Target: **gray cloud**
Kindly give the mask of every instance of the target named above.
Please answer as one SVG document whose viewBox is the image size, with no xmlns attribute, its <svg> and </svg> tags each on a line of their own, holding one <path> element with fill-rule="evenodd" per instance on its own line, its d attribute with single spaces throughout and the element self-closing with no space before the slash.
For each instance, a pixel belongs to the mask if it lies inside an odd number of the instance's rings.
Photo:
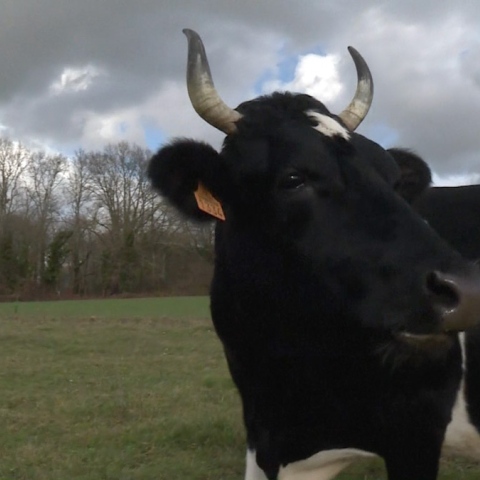
<svg viewBox="0 0 480 480">
<path fill-rule="evenodd" d="M 355 74 L 345 47 L 353 44 L 365 56 L 374 74 L 376 92 L 374 106 L 360 131 L 374 135 L 382 125 L 396 132 L 396 143 L 413 148 L 423 155 L 441 176 L 480 172 L 479 140 L 476 126 L 480 103 L 480 12 L 474 2 L 363 1 L 347 0 L 326 1 L 305 0 L 300 4 L 285 0 L 213 0 L 195 1 L 139 0 L 133 3 L 122 0 L 41 0 L 5 0 L 0 21 L 0 121 L 12 137 L 25 141 L 30 139 L 59 148 L 89 147 L 124 138 L 140 143 L 144 142 L 141 122 L 153 123 L 167 135 L 200 136 L 218 145 L 222 136 L 196 118 L 189 104 L 184 83 L 187 42 L 181 33 L 183 27 L 195 28 L 204 38 L 217 87 L 232 107 L 253 95 L 253 86 L 269 68 L 272 72 L 285 54 L 294 56 L 319 49 L 341 56 L 340 77 L 346 82 L 342 93 L 330 106 L 334 112 L 345 105 L 354 89 Z M 53 89 L 68 68 L 80 73 L 70 80 L 70 89 Z M 115 130 L 115 121 L 129 126 L 122 132 Z"/>
</svg>

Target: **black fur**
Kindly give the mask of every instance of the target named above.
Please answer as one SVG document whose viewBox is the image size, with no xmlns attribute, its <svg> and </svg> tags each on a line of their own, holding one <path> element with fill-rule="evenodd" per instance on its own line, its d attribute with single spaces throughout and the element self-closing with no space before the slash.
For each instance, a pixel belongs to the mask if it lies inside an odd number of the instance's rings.
<svg viewBox="0 0 480 480">
<path fill-rule="evenodd" d="M 395 191 L 402 173 L 390 153 L 366 138 L 352 132 L 349 141 L 339 136 L 326 137 L 317 130 L 306 112 L 311 109 L 334 118 L 322 104 L 307 95 L 277 94 L 241 104 L 237 135 L 228 136 L 220 153 L 201 143 L 180 140 L 163 148 L 152 160 L 149 172 L 153 185 L 180 210 L 194 218 L 201 218 L 192 200 L 192 192 L 201 180 L 223 204 L 227 221 L 217 223 L 215 271 L 211 289 L 211 312 L 216 331 L 222 341 L 231 374 L 241 396 L 249 448 L 256 450 L 257 462 L 271 480 L 275 479 L 281 467 L 326 449 L 355 448 L 377 453 L 385 459 L 390 480 L 435 480 L 443 438 L 461 378 L 460 348 L 455 335 L 441 335 L 445 290 L 435 291 L 426 280 L 434 270 L 466 277 L 477 275 L 469 265 L 440 239 Z M 403 331 L 412 334 L 440 334 L 441 341 L 435 349 L 421 348 L 401 339 Z"/>
<path fill-rule="evenodd" d="M 403 171 L 407 171 L 407 181 L 403 182 L 402 189 L 407 186 L 407 195 L 415 210 L 454 248 L 464 257 L 478 262 L 480 258 L 480 185 L 468 185 L 452 187 L 431 187 L 431 175 L 429 167 L 424 160 L 409 150 L 401 149 L 389 149 L 389 153 L 393 156 Z M 468 407 L 471 421 L 480 431 L 480 384 L 478 380 L 480 376 L 480 327 L 466 333 L 467 372 L 465 382 Z"/>
<path fill-rule="evenodd" d="M 468 185 L 452 187 L 431 187 L 431 170 L 423 159 L 408 149 L 393 148 L 388 150 L 400 167 L 402 175 L 398 185 L 398 192 L 410 202 L 415 210 L 426 220 L 432 228 L 464 257 L 473 260 L 480 260 L 480 185 Z"/>
<path fill-rule="evenodd" d="M 431 185 L 432 179 L 430 168 L 423 159 L 411 150 L 400 148 L 392 148 L 387 150 L 393 157 L 400 168 L 401 172 L 401 177 L 396 188 L 398 193 L 410 203 L 411 203 L 426 189 Z"/>
<path fill-rule="evenodd" d="M 480 185 L 468 185 L 453 187 L 434 187 L 427 189 L 414 201 L 413 206 L 428 222 L 433 228 L 459 252 L 466 258 L 476 261 L 480 259 Z"/>
<path fill-rule="evenodd" d="M 212 221 L 211 216 L 199 210 L 193 192 L 197 189 L 200 178 L 213 195 L 220 196 L 226 180 L 221 177 L 225 168 L 218 152 L 208 144 L 186 139 L 177 139 L 164 147 L 152 157 L 147 172 L 153 187 L 167 198 L 185 215 L 199 221 Z"/>
</svg>

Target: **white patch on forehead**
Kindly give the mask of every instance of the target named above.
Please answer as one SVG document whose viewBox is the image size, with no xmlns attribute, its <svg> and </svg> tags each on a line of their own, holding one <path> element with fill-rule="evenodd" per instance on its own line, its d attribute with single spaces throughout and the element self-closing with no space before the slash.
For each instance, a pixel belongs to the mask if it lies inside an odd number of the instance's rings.
<svg viewBox="0 0 480 480">
<path fill-rule="evenodd" d="M 309 118 L 317 122 L 317 126 L 313 127 L 316 130 L 328 137 L 333 137 L 338 136 L 343 138 L 346 140 L 350 140 L 350 132 L 337 121 L 334 119 L 326 115 L 324 115 L 312 110 L 309 110 L 305 112 Z"/>
</svg>

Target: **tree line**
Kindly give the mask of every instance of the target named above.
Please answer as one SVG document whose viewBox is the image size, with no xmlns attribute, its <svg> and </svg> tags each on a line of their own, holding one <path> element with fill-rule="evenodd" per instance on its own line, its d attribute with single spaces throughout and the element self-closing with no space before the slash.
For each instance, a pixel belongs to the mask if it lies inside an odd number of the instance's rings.
<svg viewBox="0 0 480 480">
<path fill-rule="evenodd" d="M 203 293 L 207 291 L 211 273 L 213 234 L 213 225 L 202 226 L 190 223 L 179 216 L 152 191 L 146 175 L 146 167 L 151 155 L 150 150 L 125 142 L 108 145 L 102 150 L 94 151 L 78 150 L 71 157 L 28 149 L 8 138 L 0 138 L 0 299 L 32 299 L 57 297 L 86 296 Z"/>
</svg>

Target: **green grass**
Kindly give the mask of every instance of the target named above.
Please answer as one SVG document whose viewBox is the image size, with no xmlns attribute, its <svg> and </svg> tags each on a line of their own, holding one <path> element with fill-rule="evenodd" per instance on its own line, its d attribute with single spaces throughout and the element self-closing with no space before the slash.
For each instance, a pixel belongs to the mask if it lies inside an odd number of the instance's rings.
<svg viewBox="0 0 480 480">
<path fill-rule="evenodd" d="M 203 320 L 162 319 L 121 319 L 83 320 L 26 318 L 0 321 L 0 392 L 0 453 L 0 479 L 50 480 L 83 479 L 199 479 L 240 478 L 243 464 L 244 446 L 237 396 L 224 366 L 223 356 L 209 322 Z"/>
<path fill-rule="evenodd" d="M 65 319 L 93 317 L 100 318 L 139 318 L 150 317 L 154 318 L 169 317 L 192 317 L 209 318 L 209 298 L 202 296 L 195 297 L 176 297 L 132 299 L 105 299 L 32 302 L 16 302 L 0 303 L 0 318 L 30 318 L 43 319 L 60 318 Z"/>
<path fill-rule="evenodd" d="M 96 313 L 92 314 L 92 301 L 71 310 L 67 302 L 51 303 L 52 310 L 42 310 L 48 303 L 19 305 L 23 312 L 12 315 L 7 308 L 0 312 L 0 480 L 243 480 L 245 446 L 239 401 L 226 368 L 221 347 L 207 318 L 207 299 L 163 299 L 96 301 Z M 359 463 L 340 475 L 339 480 L 377 480 L 386 478 L 381 461 Z M 442 464 L 441 480 L 474 480 L 480 477 L 478 466 L 457 460 Z M 193 314 L 194 305 L 180 306 L 181 302 L 197 304 L 197 316 Z"/>
</svg>

